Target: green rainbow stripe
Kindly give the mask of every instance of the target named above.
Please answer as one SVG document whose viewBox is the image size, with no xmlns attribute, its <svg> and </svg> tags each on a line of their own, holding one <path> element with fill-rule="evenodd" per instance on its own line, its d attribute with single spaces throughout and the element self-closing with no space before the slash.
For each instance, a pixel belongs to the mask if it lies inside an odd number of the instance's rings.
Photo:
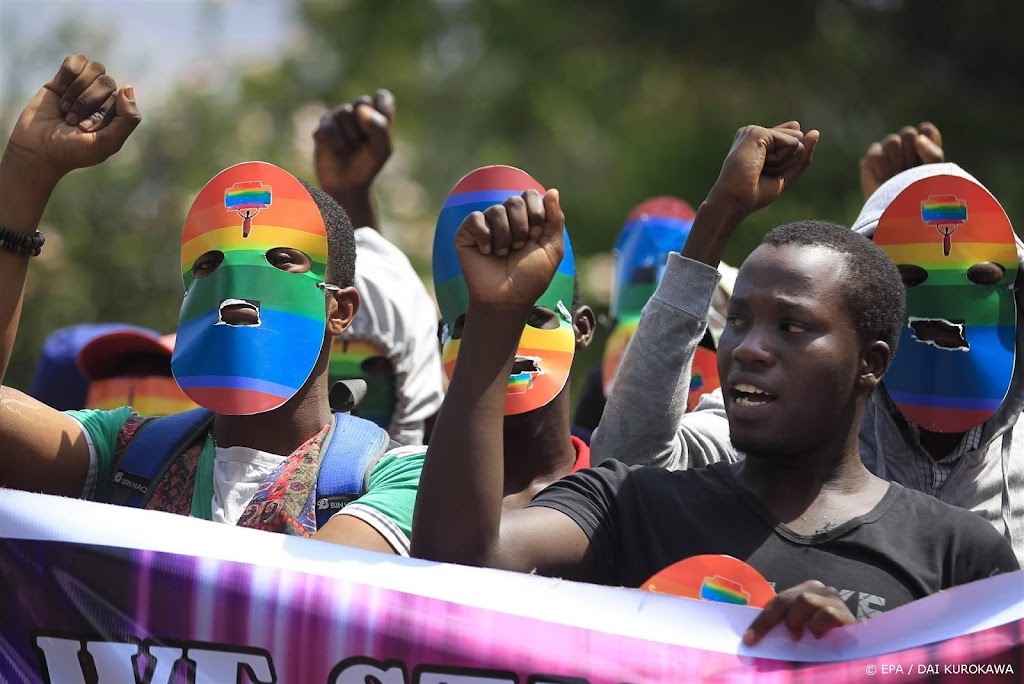
<svg viewBox="0 0 1024 684">
<path fill-rule="evenodd" d="M 324 318 L 325 304 L 322 298 L 308 296 L 312 286 L 308 274 L 286 274 L 269 266 L 263 256 L 259 255 L 264 265 L 232 265 L 232 275 L 247 284 L 247 291 L 266 293 L 260 301 L 261 316 L 266 311 L 278 311 L 315 320 Z M 179 326 L 218 310 L 225 294 L 222 288 L 196 288 L 191 289 L 188 296 L 188 304 L 180 313 Z"/>
</svg>

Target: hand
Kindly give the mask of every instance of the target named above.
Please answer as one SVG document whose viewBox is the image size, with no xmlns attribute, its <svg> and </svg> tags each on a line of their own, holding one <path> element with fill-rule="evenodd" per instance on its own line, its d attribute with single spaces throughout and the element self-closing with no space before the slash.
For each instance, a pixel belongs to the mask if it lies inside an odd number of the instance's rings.
<svg viewBox="0 0 1024 684">
<path fill-rule="evenodd" d="M 820 133 L 815 129 L 803 134 L 798 122 L 792 121 L 770 129 L 757 126 L 747 126 L 738 130 L 731 149 L 724 162 L 718 179 L 708 196 L 708 200 L 741 219 L 775 201 L 789 184 L 809 166 Z"/>
<path fill-rule="evenodd" d="M 775 625 L 784 621 L 793 640 L 800 640 L 806 627 L 815 638 L 820 638 L 829 631 L 837 627 L 855 623 L 856 619 L 841 598 L 837 590 L 826 586 L 821 581 L 811 580 L 800 584 L 782 592 L 769 602 L 743 635 L 744 645 L 752 646 L 759 642 Z"/>
<path fill-rule="evenodd" d="M 372 99 L 365 95 L 351 102 L 336 108 L 323 116 L 314 134 L 314 159 L 320 186 L 334 198 L 356 191 L 368 191 L 369 187 L 392 153 L 392 129 L 395 107 L 393 94 L 386 90 L 378 90 Z"/>
<path fill-rule="evenodd" d="M 17 165 L 18 171 L 30 174 L 32 178 L 54 183 L 71 170 L 99 164 L 118 151 L 142 119 L 134 99 L 134 90 L 130 85 L 118 90 L 115 82 L 106 72 L 103 64 L 76 53 L 66 58 L 56 75 L 40 90 L 24 109 L 15 126 L 4 154 L 5 163 Z"/>
<path fill-rule="evenodd" d="M 561 262 L 565 249 L 563 240 L 564 220 L 557 190 L 550 189 L 543 196 L 534 190 L 528 190 L 520 196 L 513 196 L 483 212 L 473 212 L 465 218 L 455 236 L 455 245 L 469 293 L 470 303 L 487 306 L 531 308 L 548 287 Z"/>
<path fill-rule="evenodd" d="M 923 122 L 916 128 L 906 125 L 897 133 L 888 135 L 880 142 L 873 142 L 860 162 L 860 178 L 865 201 L 888 179 L 905 170 L 924 164 L 944 162 L 941 134 L 935 125 L 929 122 Z"/>
</svg>

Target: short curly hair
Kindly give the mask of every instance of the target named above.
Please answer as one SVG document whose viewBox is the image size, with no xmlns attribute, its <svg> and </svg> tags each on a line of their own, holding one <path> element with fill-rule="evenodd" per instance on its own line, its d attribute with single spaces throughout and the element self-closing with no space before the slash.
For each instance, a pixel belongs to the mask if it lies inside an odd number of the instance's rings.
<svg viewBox="0 0 1024 684">
<path fill-rule="evenodd" d="M 905 289 L 896 265 L 888 255 L 870 239 L 838 224 L 816 220 L 804 220 L 774 227 L 764 238 L 761 244 L 771 246 L 798 245 L 819 246 L 843 255 L 846 262 L 846 301 L 849 312 L 853 315 L 855 328 L 862 342 L 878 340 L 885 342 L 891 350 L 890 361 L 895 355 L 904 321 L 905 305 Z"/>
<path fill-rule="evenodd" d="M 353 286 L 355 269 L 356 253 L 354 231 L 350 218 L 341 206 L 325 192 L 313 186 L 305 180 L 300 179 L 300 183 L 310 194 L 317 206 L 323 219 L 327 235 L 328 250 L 325 282 L 345 288 Z"/>
</svg>

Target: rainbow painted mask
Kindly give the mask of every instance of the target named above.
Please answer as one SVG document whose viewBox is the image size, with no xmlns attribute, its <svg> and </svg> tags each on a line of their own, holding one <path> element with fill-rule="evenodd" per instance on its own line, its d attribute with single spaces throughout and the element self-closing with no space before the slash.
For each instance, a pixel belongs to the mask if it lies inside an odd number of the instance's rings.
<svg viewBox="0 0 1024 684">
<path fill-rule="evenodd" d="M 448 378 L 452 376 L 461 340 L 461 333 L 468 304 L 468 292 L 454 245 L 454 237 L 463 220 L 474 211 L 482 211 L 514 195 L 520 195 L 530 188 L 544 194 L 545 189 L 522 170 L 506 166 L 488 166 L 476 170 L 463 177 L 451 191 L 438 218 L 433 250 L 433 269 L 435 290 L 445 325 L 442 334 L 442 358 Z M 546 405 L 562 390 L 568 378 L 575 350 L 575 334 L 571 318 L 575 273 L 573 253 L 567 231 L 565 237 L 565 253 L 551 284 L 534 305 L 550 311 L 552 328 L 539 328 L 527 325 L 521 336 L 506 396 L 505 415 L 520 414 Z"/>
<path fill-rule="evenodd" d="M 678 198 L 664 196 L 648 199 L 633 208 L 618 236 L 613 250 L 614 264 L 614 277 L 610 312 L 614 325 L 605 347 L 602 366 L 602 377 L 605 396 L 610 394 L 620 361 L 637 328 L 643 307 L 654 293 L 666 267 L 669 252 L 680 250 L 688 236 L 695 214 L 689 204 Z"/>
<path fill-rule="evenodd" d="M 338 380 L 359 379 L 365 380 L 367 387 L 367 394 L 351 413 L 372 421 L 384 429 L 388 429 L 395 409 L 396 393 L 396 381 L 394 371 L 387 357 L 387 352 L 372 342 L 341 338 L 335 338 L 332 344 L 329 372 L 329 381 L 332 385 Z"/>
<path fill-rule="evenodd" d="M 323 219 L 313 199 L 297 179 L 278 167 L 262 162 L 247 162 L 223 170 L 202 189 L 187 215 L 182 241 L 181 264 L 186 293 L 179 317 L 177 342 L 172 361 L 173 374 L 186 394 L 197 403 L 220 414 L 247 415 L 276 409 L 293 396 L 307 382 L 325 341 L 326 306 L 321 286 L 326 272 L 327 240 Z M 274 267 L 267 259 L 268 251 L 283 247 L 299 250 L 310 258 L 313 267 L 306 273 L 287 272 Z M 222 320 L 222 312 L 229 306 L 251 307 L 258 321 L 255 325 L 231 325 Z M 197 258 L 211 251 L 223 252 L 223 261 L 203 279 L 193 278 L 192 270 Z"/>
<path fill-rule="evenodd" d="M 1016 248 L 1011 224 L 997 200 L 979 184 L 958 176 L 932 176 L 911 184 L 892 201 L 879 220 L 874 239 L 898 265 L 907 289 L 907 317 L 894 361 L 884 380 L 886 389 L 905 417 L 917 426 L 936 432 L 963 432 L 983 423 L 998 409 L 1009 387 L 1014 365 L 1016 316 L 1013 287 L 1018 269 Z"/>
</svg>

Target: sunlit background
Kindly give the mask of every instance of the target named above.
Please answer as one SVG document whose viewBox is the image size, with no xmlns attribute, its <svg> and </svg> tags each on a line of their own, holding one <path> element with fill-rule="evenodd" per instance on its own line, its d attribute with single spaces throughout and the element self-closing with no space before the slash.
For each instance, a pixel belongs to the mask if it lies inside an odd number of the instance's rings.
<svg viewBox="0 0 1024 684">
<path fill-rule="evenodd" d="M 428 283 L 433 222 L 447 192 L 461 175 L 485 163 L 522 166 L 543 184 L 560 188 L 579 265 L 585 300 L 604 311 L 610 285 L 608 249 L 631 206 L 655 194 L 675 194 L 697 205 L 712 184 L 736 127 L 748 123 L 773 124 L 794 118 L 823 132 L 813 167 L 781 202 L 747 221 L 726 255 L 736 266 L 772 224 L 813 216 L 849 224 L 861 205 L 857 163 L 869 143 L 904 125 L 930 119 L 942 130 L 948 157 L 979 177 L 1001 201 L 1020 232 L 1024 205 L 1021 67 L 1024 63 L 1021 7 L 997 0 L 956 1 L 840 0 L 757 2 L 694 0 L 627 2 L 504 0 L 480 1 L 288 0 L 0 0 L 0 130 L 5 137 L 22 106 L 70 52 L 81 51 L 104 62 L 119 83 L 133 83 L 145 119 L 123 151 L 103 166 L 75 173 L 61 184 L 44 219 L 47 246 L 31 270 L 28 296 L 8 383 L 25 388 L 42 339 L 56 327 L 84 321 L 124 321 L 172 331 L 181 297 L 178 251 L 180 224 L 195 193 L 217 170 L 246 159 L 264 159 L 311 178 L 312 130 L 325 109 L 385 86 L 397 95 L 396 152 L 377 185 L 384 234 L 407 252 Z M 598 359 L 604 335 L 577 361 L 577 371 Z"/>
</svg>

